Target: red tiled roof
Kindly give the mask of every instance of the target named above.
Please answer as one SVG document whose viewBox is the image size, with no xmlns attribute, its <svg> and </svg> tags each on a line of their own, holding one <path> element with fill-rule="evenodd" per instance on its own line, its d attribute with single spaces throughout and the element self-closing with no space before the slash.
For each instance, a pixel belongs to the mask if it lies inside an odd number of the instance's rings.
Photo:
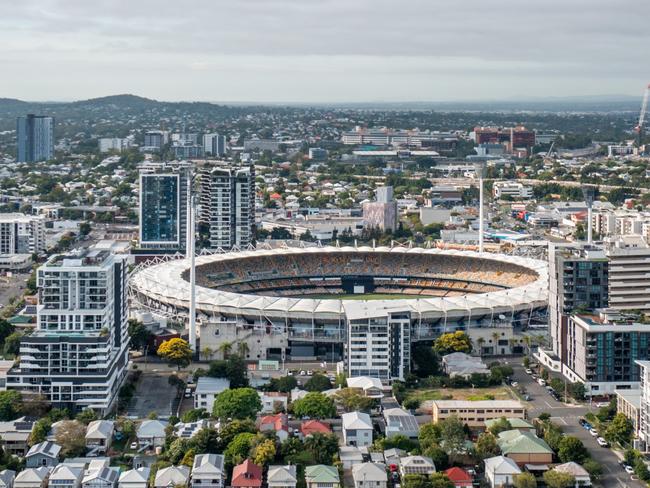
<svg viewBox="0 0 650 488">
<path fill-rule="evenodd" d="M 265 416 L 260 419 L 260 426 L 268 425 L 272 425 L 275 431 L 284 430 L 288 430 L 288 417 L 284 414 L 278 414 L 274 415 L 269 415 Z"/>
<path fill-rule="evenodd" d="M 310 420 L 308 421 L 302 422 L 300 429 L 302 434 L 305 436 L 311 435 L 315 433 L 319 433 L 328 434 L 332 432 L 328 424 L 315 420 Z"/>
<path fill-rule="evenodd" d="M 472 485 L 472 477 L 464 470 L 458 467 L 453 467 L 444 471 L 448 478 L 456 485 L 461 484 L 467 484 Z"/>
<path fill-rule="evenodd" d="M 231 486 L 236 487 L 260 487 L 262 483 L 262 467 L 258 466 L 248 459 L 247 458 L 244 462 L 234 467 L 233 472 Z"/>
</svg>

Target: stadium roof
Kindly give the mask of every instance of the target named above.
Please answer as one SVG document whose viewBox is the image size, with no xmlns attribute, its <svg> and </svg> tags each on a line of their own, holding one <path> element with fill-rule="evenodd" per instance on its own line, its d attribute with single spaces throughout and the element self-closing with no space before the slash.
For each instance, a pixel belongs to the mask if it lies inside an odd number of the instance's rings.
<svg viewBox="0 0 650 488">
<path fill-rule="evenodd" d="M 241 251 L 201 256 L 196 258 L 196 267 L 219 261 L 232 261 L 233 265 L 239 259 L 257 256 L 279 256 L 295 254 L 330 254 L 355 252 L 372 253 L 400 253 L 412 255 L 428 254 L 478 258 L 502 262 L 508 265 L 518 265 L 532 270 L 538 275 L 535 280 L 522 286 L 479 294 L 392 300 L 372 300 L 372 307 L 365 307 L 361 299 L 354 304 L 339 299 L 291 298 L 239 293 L 197 286 L 196 301 L 198 313 L 214 316 L 221 314 L 236 315 L 253 315 L 271 318 L 289 315 L 295 318 L 311 319 L 315 317 L 337 319 L 349 312 L 356 316 L 363 316 L 363 310 L 393 309 L 397 306 L 410 311 L 414 318 L 460 318 L 464 316 L 505 315 L 546 306 L 548 299 L 548 266 L 544 261 L 508 255 L 455 250 L 395 247 L 331 247 L 288 248 Z M 188 309 L 190 285 L 182 276 L 189 268 L 189 262 L 186 258 L 152 265 L 135 272 L 129 284 L 135 292 L 166 307 Z"/>
</svg>

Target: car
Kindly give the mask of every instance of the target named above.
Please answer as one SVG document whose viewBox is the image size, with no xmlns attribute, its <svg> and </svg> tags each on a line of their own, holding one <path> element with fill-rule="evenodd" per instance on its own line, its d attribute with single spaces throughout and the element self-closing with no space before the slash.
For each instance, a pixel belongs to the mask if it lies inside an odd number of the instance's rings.
<svg viewBox="0 0 650 488">
<path fill-rule="evenodd" d="M 545 387 L 546 385 L 546 383 L 544 379 L 540 378 L 537 381 L 539 385 Z"/>
<path fill-rule="evenodd" d="M 186 388 L 184 393 L 184 397 L 186 398 L 190 398 L 192 395 L 192 390 L 190 388 Z"/>
<path fill-rule="evenodd" d="M 138 447 L 138 443 L 136 442 L 132 442 L 130 445 L 130 449 L 132 450 L 136 450 Z"/>
<path fill-rule="evenodd" d="M 313 371 L 309 370 L 307 372 L 307 376 L 311 376 L 313 375 Z"/>
<path fill-rule="evenodd" d="M 533 374 L 532 370 L 528 368 L 525 370 L 526 374 L 531 375 Z"/>
<path fill-rule="evenodd" d="M 287 371 L 287 376 L 293 376 L 294 374 L 294 372 L 292 371 Z"/>
<path fill-rule="evenodd" d="M 626 473 L 631 474 L 635 473 L 634 472 L 634 468 L 632 466 L 625 464 L 623 467 Z"/>
<path fill-rule="evenodd" d="M 580 425 L 584 427 L 584 425 L 588 422 L 583 418 L 579 418 L 578 421 Z"/>
<path fill-rule="evenodd" d="M 597 443 L 602 447 L 609 447 L 609 443 L 602 437 L 597 437 Z"/>
<path fill-rule="evenodd" d="M 305 376 L 306 374 L 307 373 L 303 370 L 301 370 L 299 374 L 301 375 L 299 376 Z"/>
<path fill-rule="evenodd" d="M 531 401 L 532 399 L 533 398 L 529 395 L 524 395 L 524 397 L 523 397 L 525 401 Z"/>
<path fill-rule="evenodd" d="M 518 386 L 518 382 L 514 381 L 511 383 L 512 388 L 513 387 L 517 387 Z"/>
<path fill-rule="evenodd" d="M 584 429 L 588 431 L 590 431 L 592 429 L 592 425 L 588 422 L 585 422 L 585 424 L 583 424 Z"/>
<path fill-rule="evenodd" d="M 598 431 L 593 428 L 592 427 L 589 431 L 590 434 L 594 437 L 598 437 L 599 435 Z"/>
</svg>

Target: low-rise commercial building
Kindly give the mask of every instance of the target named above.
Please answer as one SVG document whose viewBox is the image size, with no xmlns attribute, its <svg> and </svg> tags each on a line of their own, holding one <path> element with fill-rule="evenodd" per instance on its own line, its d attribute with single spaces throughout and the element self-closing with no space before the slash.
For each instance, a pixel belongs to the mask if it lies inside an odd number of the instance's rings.
<svg viewBox="0 0 650 488">
<path fill-rule="evenodd" d="M 440 400 L 432 402 L 432 416 L 434 424 L 453 416 L 457 416 L 460 420 L 471 428 L 483 428 L 486 420 L 504 417 L 509 417 L 526 419 L 526 410 L 520 402 L 512 400 L 493 400 L 471 401 L 445 400 Z"/>
</svg>

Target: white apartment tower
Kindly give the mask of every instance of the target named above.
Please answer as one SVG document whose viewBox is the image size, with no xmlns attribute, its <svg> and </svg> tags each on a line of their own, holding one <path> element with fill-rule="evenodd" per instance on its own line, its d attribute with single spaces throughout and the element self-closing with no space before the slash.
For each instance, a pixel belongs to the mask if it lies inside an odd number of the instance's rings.
<svg viewBox="0 0 650 488">
<path fill-rule="evenodd" d="M 210 249 L 230 249 L 236 246 L 245 247 L 252 243 L 254 238 L 255 212 L 255 174 L 253 166 L 244 168 L 214 167 L 203 169 L 200 175 L 200 196 L 201 210 L 199 222 L 208 228 Z"/>
<path fill-rule="evenodd" d="M 203 149 L 205 154 L 217 157 L 224 156 L 226 153 L 226 137 L 217 133 L 210 134 L 205 134 L 203 137 Z"/>
<path fill-rule="evenodd" d="M 45 224 L 43 216 L 30 216 L 19 213 L 5 213 L 0 215 L 0 254 L 30 254 L 42 252 L 46 248 L 45 239 Z"/>
<path fill-rule="evenodd" d="M 37 327 L 34 333 L 23 338 L 20 347 L 20 363 L 7 374 L 7 389 L 17 390 L 25 395 L 42 394 L 52 405 L 74 411 L 91 408 L 105 416 L 112 408 L 117 398 L 118 390 L 125 375 L 128 359 L 127 305 L 126 299 L 127 268 L 123 258 L 102 250 L 85 250 L 62 255 L 54 255 L 38 271 L 39 303 L 37 309 Z"/>
</svg>

